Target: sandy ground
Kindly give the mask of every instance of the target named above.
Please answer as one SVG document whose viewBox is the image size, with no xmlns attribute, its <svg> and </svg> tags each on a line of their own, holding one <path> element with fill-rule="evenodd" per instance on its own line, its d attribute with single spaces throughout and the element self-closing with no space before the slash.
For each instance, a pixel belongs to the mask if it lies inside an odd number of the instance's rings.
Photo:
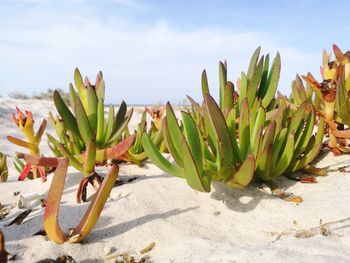
<svg viewBox="0 0 350 263">
<path fill-rule="evenodd" d="M 286 202 L 269 194 L 266 190 L 251 186 L 244 191 L 231 189 L 220 183 L 214 183 L 212 192 L 208 194 L 196 192 L 188 187 L 185 181 L 166 174 L 149 162 L 142 168 L 132 165 L 121 165 L 120 177 L 124 179 L 136 176 L 137 180 L 114 188 L 98 222 L 91 234 L 80 244 L 69 244 L 57 245 L 43 236 L 32 236 L 43 228 L 43 208 L 39 207 L 28 216 L 21 225 L 5 226 L 23 210 L 14 207 L 8 216 L 0 222 L 2 231 L 6 239 L 6 249 L 17 256 L 16 262 L 35 262 L 39 260 L 68 254 L 78 262 L 114 262 L 115 258 L 107 261 L 106 250 L 112 249 L 112 256 L 127 252 L 139 259 L 143 256 L 139 251 L 155 241 L 155 247 L 146 254 L 155 262 L 350 262 L 350 221 L 331 225 L 329 229 L 331 233 L 327 237 L 318 233 L 308 238 L 296 238 L 293 233 L 283 236 L 277 240 L 275 234 L 297 228 L 292 222 L 296 221 L 304 230 L 319 226 L 320 219 L 326 222 L 350 217 L 350 176 L 346 170 L 339 171 L 337 167 L 349 165 L 349 156 L 335 157 L 326 152 L 319 158 L 318 167 L 329 166 L 333 169 L 327 177 L 319 178 L 317 184 L 301 184 L 281 177 L 278 182 L 289 192 L 302 196 L 304 201 L 298 205 Z M 19 148 L 6 141 L 7 134 L 20 135 L 9 117 L 17 104 L 24 109 L 31 108 L 38 124 L 50 110 L 54 110 L 53 103 L 46 101 L 20 101 L 0 98 L 0 150 L 9 154 L 10 181 L 0 184 L 0 202 L 4 205 L 16 204 L 19 197 L 13 194 L 18 191 L 22 194 L 33 192 L 46 195 L 53 175 L 44 183 L 38 180 L 17 181 L 17 173 L 12 164 L 12 157 Z M 66 230 L 73 227 L 78 223 L 88 204 L 76 204 L 75 199 L 77 184 L 81 177 L 74 169 L 70 169 L 65 188 L 60 211 L 60 221 L 62 228 Z M 43 153 L 50 154 L 45 138 L 42 144 Z M 133 128 L 140 116 L 139 108 L 132 120 Z M 48 131 L 53 133 L 49 126 Z"/>
</svg>

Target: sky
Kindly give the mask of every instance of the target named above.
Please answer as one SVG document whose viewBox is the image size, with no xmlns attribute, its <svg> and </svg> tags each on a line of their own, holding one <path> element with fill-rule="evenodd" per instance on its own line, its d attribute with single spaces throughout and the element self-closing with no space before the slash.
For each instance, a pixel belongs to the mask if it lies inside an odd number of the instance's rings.
<svg viewBox="0 0 350 263">
<path fill-rule="evenodd" d="M 106 102 L 117 104 L 124 100 L 129 104 L 151 104 L 171 102 L 175 104 L 181 103 L 186 95 L 190 95 L 197 100 L 201 100 L 200 78 L 203 69 L 207 70 L 210 88 L 213 94 L 218 94 L 218 62 L 226 59 L 228 63 L 228 79 L 235 83 L 241 71 L 246 71 L 252 54 L 258 46 L 262 46 L 262 53 L 274 56 L 279 50 L 282 61 L 282 66 L 279 90 L 284 94 L 290 94 L 291 84 L 296 74 L 305 74 L 309 71 L 320 79 L 319 69 L 323 49 L 330 51 L 334 42 L 344 51 L 350 49 L 348 13 L 350 5 L 350 1 L 284 0 L 269 1 L 179 0 L 175 1 L 137 0 L 0 0 L 0 96 L 5 97 L 12 92 L 18 92 L 30 95 L 37 94 L 48 89 L 60 88 L 68 90 L 68 84 L 73 81 L 73 73 L 76 66 L 93 81 L 99 69 L 103 71 L 106 87 Z"/>
</svg>

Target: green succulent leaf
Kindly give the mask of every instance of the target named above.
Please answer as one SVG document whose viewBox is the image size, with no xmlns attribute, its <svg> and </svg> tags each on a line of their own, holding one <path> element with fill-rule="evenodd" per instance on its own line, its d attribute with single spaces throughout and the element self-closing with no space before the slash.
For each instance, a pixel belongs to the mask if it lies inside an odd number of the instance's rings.
<svg viewBox="0 0 350 263">
<path fill-rule="evenodd" d="M 53 96 L 55 105 L 57 110 L 64 122 L 68 129 L 69 129 L 79 138 L 81 138 L 80 133 L 76 119 L 67 106 L 64 102 L 62 98 L 57 90 L 55 90 Z"/>
<path fill-rule="evenodd" d="M 84 140 L 85 144 L 88 144 L 94 137 L 89 121 L 89 120 L 83 106 L 81 101 L 78 99 L 75 105 L 75 109 L 79 131 L 83 140 Z"/>
<path fill-rule="evenodd" d="M 148 156 L 152 161 L 155 164 L 161 169 L 167 173 L 176 176 L 180 178 L 184 178 L 184 169 L 179 167 L 180 166 L 175 165 L 170 162 L 162 155 L 154 144 L 150 137 L 146 132 L 142 137 L 142 143 L 144 148 L 147 153 Z"/>
</svg>

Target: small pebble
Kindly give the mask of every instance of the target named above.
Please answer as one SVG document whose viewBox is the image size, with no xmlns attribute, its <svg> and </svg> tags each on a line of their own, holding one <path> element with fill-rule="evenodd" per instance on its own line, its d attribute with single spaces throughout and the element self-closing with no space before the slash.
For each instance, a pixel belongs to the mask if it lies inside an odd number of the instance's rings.
<svg viewBox="0 0 350 263">
<path fill-rule="evenodd" d="M 108 255 L 112 253 L 115 249 L 111 246 L 106 246 L 103 248 L 104 254 L 104 255 Z"/>
</svg>

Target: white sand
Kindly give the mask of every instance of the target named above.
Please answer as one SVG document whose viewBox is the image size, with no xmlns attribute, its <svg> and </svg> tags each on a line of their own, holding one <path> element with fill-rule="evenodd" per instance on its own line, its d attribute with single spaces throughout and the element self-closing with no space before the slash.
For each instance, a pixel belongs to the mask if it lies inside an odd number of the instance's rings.
<svg viewBox="0 0 350 263">
<path fill-rule="evenodd" d="M 41 236 L 32 235 L 43 228 L 43 209 L 41 208 L 32 213 L 21 225 L 2 226 L 20 213 L 17 208 L 12 210 L 10 215 L 0 222 L 6 239 L 6 250 L 17 255 L 17 262 L 33 262 L 46 258 L 54 258 L 66 254 L 70 255 L 78 262 L 103 262 L 105 257 L 104 248 L 109 247 L 116 249 L 115 254 L 126 252 L 134 253 L 140 259 L 139 251 L 152 242 L 156 243 L 154 249 L 147 253 L 156 262 L 350 262 L 350 221 L 332 226 L 331 230 L 332 234 L 326 237 L 319 234 L 309 238 L 297 238 L 292 235 L 282 237 L 277 242 L 271 232 L 281 232 L 293 228 L 294 219 L 304 228 L 317 227 L 321 218 L 325 222 L 350 217 L 350 174 L 335 171 L 330 172 L 329 176 L 317 179 L 318 184 L 302 184 L 282 178 L 279 181 L 288 191 L 303 196 L 304 202 L 299 205 L 286 202 L 254 187 L 249 187 L 246 191 L 233 190 L 219 183 L 214 183 L 212 192 L 208 194 L 196 192 L 187 186 L 186 182 L 166 174 L 148 162 L 144 168 L 124 164 L 121 168 L 120 177 L 139 176 L 137 181 L 114 188 L 95 228 L 82 244 L 71 244 L 57 245 Z M 16 105 L 20 105 L 22 109 L 31 108 L 38 124 L 47 113 L 54 108 L 51 102 L 41 101 L 19 101 L 0 98 L 0 125 L 1 129 L 0 150 L 12 156 L 20 148 L 7 142 L 6 134 L 19 135 L 18 131 L 10 119 L 10 115 Z M 80 176 L 74 169 L 70 169 L 60 211 L 60 221 L 63 229 L 74 227 L 79 221 L 87 204 L 77 205 L 75 201 L 76 190 Z M 10 174 L 9 181 L 0 185 L 0 203 L 5 204 L 15 203 L 18 198 L 12 194 L 16 191 L 23 193 L 33 191 L 46 195 L 53 175 L 49 175 L 47 183 L 36 180 L 17 181 L 18 173 L 14 170 L 11 157 L 9 161 Z M 348 160 L 349 156 L 335 158 L 330 154 L 324 154 L 317 166 L 334 165 Z M 41 146 L 45 153 L 51 155 L 44 139 Z M 141 115 L 137 112 L 132 121 L 134 126 Z"/>
</svg>

